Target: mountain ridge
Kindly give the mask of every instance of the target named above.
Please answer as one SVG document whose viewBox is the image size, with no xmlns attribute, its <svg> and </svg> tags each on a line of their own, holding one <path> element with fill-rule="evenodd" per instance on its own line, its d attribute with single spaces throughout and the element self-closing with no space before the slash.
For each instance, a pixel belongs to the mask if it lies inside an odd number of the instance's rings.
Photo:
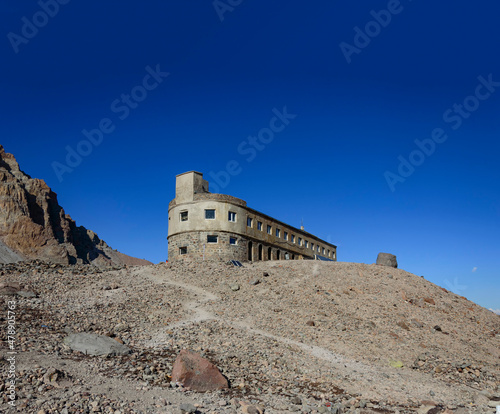
<svg viewBox="0 0 500 414">
<path fill-rule="evenodd" d="M 0 144 L 0 262 L 4 263 L 22 260 L 40 259 L 62 264 L 105 263 L 120 265 L 126 264 L 133 265 L 146 265 L 151 263 L 145 260 L 131 257 L 114 250 L 94 232 L 82 226 L 77 226 L 75 222 L 58 203 L 57 194 L 41 179 L 33 178 L 21 170 L 15 156 L 7 152 Z"/>
</svg>

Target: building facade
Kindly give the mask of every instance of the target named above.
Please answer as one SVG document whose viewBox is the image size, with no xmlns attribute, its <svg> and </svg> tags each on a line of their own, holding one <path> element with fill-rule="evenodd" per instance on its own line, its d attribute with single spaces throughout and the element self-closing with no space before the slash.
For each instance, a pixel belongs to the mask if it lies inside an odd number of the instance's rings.
<svg viewBox="0 0 500 414">
<path fill-rule="evenodd" d="M 191 171 L 176 176 L 176 198 L 170 202 L 168 212 L 168 257 L 170 261 L 193 258 L 198 259 L 213 259 L 247 261 L 316 259 L 337 261 L 336 246 L 324 241 L 302 229 L 298 229 L 248 207 L 245 201 L 228 195 L 210 193 L 207 182 L 199 172 Z"/>
</svg>

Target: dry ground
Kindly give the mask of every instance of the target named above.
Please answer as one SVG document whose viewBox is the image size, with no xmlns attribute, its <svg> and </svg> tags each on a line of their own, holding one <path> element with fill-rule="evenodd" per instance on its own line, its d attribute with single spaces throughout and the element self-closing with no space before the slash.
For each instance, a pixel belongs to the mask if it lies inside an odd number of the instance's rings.
<svg viewBox="0 0 500 414">
<path fill-rule="evenodd" d="M 303 261 L 272 261 L 245 265 L 241 268 L 210 262 L 132 267 L 102 272 L 91 266 L 5 265 L 0 270 L 2 279 L 25 284 L 25 289 L 37 292 L 38 298 L 16 298 L 18 310 L 17 373 L 19 384 L 17 407 L 21 412 L 127 412 L 176 413 L 181 402 L 197 403 L 199 412 L 236 412 L 242 410 L 231 402 L 243 400 L 262 405 L 269 412 L 323 412 L 340 403 L 345 412 L 372 413 L 426 413 L 436 406 L 432 412 L 494 413 L 494 399 L 499 396 L 500 338 L 500 317 L 419 277 L 398 269 L 364 264 Z M 169 376 L 175 356 L 183 347 L 195 350 L 210 358 L 230 381 L 230 391 L 199 395 L 171 386 Z M 61 341 L 68 333 L 86 331 L 112 336 L 132 348 L 132 355 L 125 357 L 89 357 L 69 350 Z M 56 368 L 61 378 L 60 388 L 44 382 L 43 376 L 49 368 Z M 3 411 L 9 409 L 4 398 Z M 3 296 L 5 302 L 13 297 Z"/>
</svg>

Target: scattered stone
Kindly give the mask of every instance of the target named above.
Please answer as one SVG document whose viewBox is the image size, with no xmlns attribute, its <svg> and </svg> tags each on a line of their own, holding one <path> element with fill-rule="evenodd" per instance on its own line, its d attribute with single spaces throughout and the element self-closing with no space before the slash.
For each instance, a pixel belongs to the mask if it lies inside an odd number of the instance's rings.
<svg viewBox="0 0 500 414">
<path fill-rule="evenodd" d="M 400 320 L 402 321 L 398 321 L 396 324 L 403 329 L 409 331 L 410 329 L 410 327 L 405 323 L 407 322 Z"/>
<path fill-rule="evenodd" d="M 250 285 L 256 285 L 260 283 L 260 280 L 258 279 L 253 279 L 250 281 Z"/>
<path fill-rule="evenodd" d="M 194 391 L 200 392 L 213 391 L 228 388 L 228 382 L 220 372 L 218 368 L 209 361 L 195 352 L 183 349 L 185 350 L 181 350 L 174 363 L 172 374 L 172 381 L 182 384 L 184 387 Z"/>
<path fill-rule="evenodd" d="M 186 403 L 182 403 L 184 404 L 181 404 L 179 408 L 180 408 L 181 413 L 196 413 L 197 410 L 195 406 L 192 404 Z"/>
<path fill-rule="evenodd" d="M 37 294 L 31 291 L 19 290 L 21 291 L 16 292 L 17 295 L 21 297 L 28 298 L 36 298 L 37 296 Z"/>
<path fill-rule="evenodd" d="M 376 264 L 379 265 L 392 267 L 397 269 L 398 265 L 397 260 L 395 255 L 387 253 L 379 253 L 377 259 Z"/>
<path fill-rule="evenodd" d="M 433 328 L 435 331 L 442 332 L 442 328 L 438 325 L 435 325 Z"/>
<path fill-rule="evenodd" d="M 269 275 L 269 273 L 267 272 L 263 272 L 263 276 L 266 277 L 270 276 Z"/>
<path fill-rule="evenodd" d="M 125 345 L 119 343 L 113 339 L 103 335 L 99 335 L 91 333 L 78 333 L 76 334 L 72 334 L 64 338 L 64 343 L 74 350 L 85 354 L 94 356 L 101 355 L 109 356 L 126 355 L 132 351 Z"/>
<path fill-rule="evenodd" d="M 118 323 L 114 328 L 114 332 L 118 333 L 123 332 L 129 331 L 130 327 L 126 324 L 122 323 Z"/>
<path fill-rule="evenodd" d="M 315 326 L 315 322 L 311 320 L 310 320 L 306 322 L 306 325 L 311 326 Z"/>
<path fill-rule="evenodd" d="M 264 409 L 263 407 L 255 405 L 253 405 L 243 401 L 238 402 L 242 407 L 242 412 L 245 414 L 263 414 L 265 410 Z"/>
<path fill-rule="evenodd" d="M 20 289 L 20 287 L 19 283 L 7 283 L 3 282 L 5 283 L 0 283 L 0 295 L 12 296 L 16 294 Z"/>
<path fill-rule="evenodd" d="M 232 284 L 231 286 L 230 284 L 230 289 L 233 291 L 238 291 L 240 290 L 240 286 L 237 284 Z"/>
<path fill-rule="evenodd" d="M 418 328 L 423 328 L 424 326 L 420 321 L 416 319 L 412 319 L 411 322 L 412 325 Z"/>
<path fill-rule="evenodd" d="M 425 297 L 427 298 L 423 298 L 424 301 L 429 304 L 434 305 L 436 304 L 433 298 Z"/>
</svg>

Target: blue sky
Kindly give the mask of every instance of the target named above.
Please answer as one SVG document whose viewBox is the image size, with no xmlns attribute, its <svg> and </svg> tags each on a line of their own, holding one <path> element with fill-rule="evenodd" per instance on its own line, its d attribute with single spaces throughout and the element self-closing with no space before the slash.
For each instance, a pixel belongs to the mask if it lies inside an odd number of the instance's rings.
<svg viewBox="0 0 500 414">
<path fill-rule="evenodd" d="M 500 5 L 491 0 L 481 2 L 377 1 L 318 1 L 308 5 L 294 1 L 224 0 L 197 2 L 153 0 L 112 2 L 53 0 L 8 2 L 0 1 L 3 38 L 0 42 L 1 141 L 8 152 L 14 153 L 26 173 L 45 180 L 59 196 L 60 203 L 78 224 L 94 230 L 116 250 L 156 262 L 167 259 L 167 205 L 174 196 L 175 175 L 190 170 L 201 171 L 217 190 L 245 199 L 250 206 L 298 227 L 303 219 L 306 230 L 338 245 L 338 260 L 373 263 L 379 251 L 396 253 L 401 268 L 413 272 L 489 308 L 500 309 L 499 257 L 500 203 L 498 158 L 500 146 L 500 27 L 497 23 Z M 275 124 L 275 133 L 269 129 L 276 112 L 289 114 L 285 124 Z M 237 162 L 236 174 L 227 176 L 227 164 Z"/>
</svg>

